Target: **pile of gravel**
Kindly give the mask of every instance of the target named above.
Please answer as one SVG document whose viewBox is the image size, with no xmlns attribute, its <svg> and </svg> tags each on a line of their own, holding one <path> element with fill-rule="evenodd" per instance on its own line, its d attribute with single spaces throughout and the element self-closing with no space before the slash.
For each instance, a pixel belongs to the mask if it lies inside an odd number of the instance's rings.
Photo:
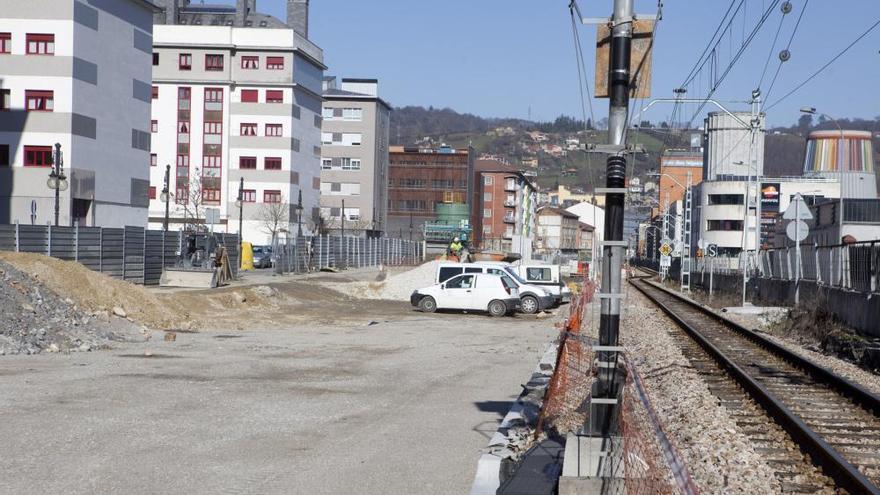
<svg viewBox="0 0 880 495">
<path fill-rule="evenodd" d="M 131 329 L 132 325 L 125 320 L 113 322 L 109 313 L 89 314 L 79 309 L 70 298 L 63 298 L 26 274 L 0 260 L 0 306 L 4 315 L 0 319 L 0 355 L 15 354 L 36 354 L 43 352 L 87 351 L 106 347 L 109 340 L 122 339 L 116 330 Z"/>
<path fill-rule="evenodd" d="M 344 284 L 334 285 L 333 288 L 355 298 L 364 299 L 372 299 L 408 301 L 411 294 L 418 289 L 433 285 L 439 261 L 430 261 L 412 269 L 389 277 L 381 281 L 369 282 L 355 282 Z"/>
</svg>

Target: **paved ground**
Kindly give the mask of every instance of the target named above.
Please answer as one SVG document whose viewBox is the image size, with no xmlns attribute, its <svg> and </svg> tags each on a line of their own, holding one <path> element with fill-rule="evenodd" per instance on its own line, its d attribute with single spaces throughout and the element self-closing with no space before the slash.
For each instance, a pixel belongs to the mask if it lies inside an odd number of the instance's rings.
<svg viewBox="0 0 880 495">
<path fill-rule="evenodd" d="M 3 493 L 363 493 L 376 494 L 467 493 L 479 453 L 556 332 L 550 320 L 524 317 L 497 319 L 475 315 L 421 315 L 401 303 L 395 317 L 384 307 L 380 324 L 294 325 L 284 329 L 262 329 L 230 334 L 211 332 L 178 334 L 176 343 L 119 344 L 112 350 L 78 354 L 0 357 L 0 468 Z M 362 321 L 372 319 L 366 302 Z"/>
</svg>

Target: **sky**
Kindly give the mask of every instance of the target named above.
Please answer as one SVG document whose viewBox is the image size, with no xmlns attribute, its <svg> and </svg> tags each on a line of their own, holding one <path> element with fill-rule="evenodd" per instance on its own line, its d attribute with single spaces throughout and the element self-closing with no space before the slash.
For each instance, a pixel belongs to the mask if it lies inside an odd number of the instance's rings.
<svg viewBox="0 0 880 495">
<path fill-rule="evenodd" d="M 342 77 L 374 77 L 380 80 L 380 96 L 396 106 L 414 105 L 444 107 L 485 117 L 509 117 L 551 120 L 561 114 L 580 117 L 582 113 L 568 0 L 311 0 L 310 39 L 324 50 L 327 74 Z M 768 100 L 769 105 L 812 74 L 880 18 L 880 2 L 873 0 L 792 0 L 793 11 L 785 16 L 776 8 L 713 96 L 731 109 L 748 110 L 747 99 L 758 84 L 769 54 L 771 60 L 761 88 L 766 95 L 779 61 L 778 54 L 787 44 L 801 10 L 807 8 L 792 42 L 789 61 L 783 64 Z M 870 118 L 880 115 L 880 96 L 876 90 L 880 76 L 880 30 L 879 26 L 804 88 L 766 111 L 768 125 L 790 125 L 798 120 L 800 107 L 809 106 L 833 117 Z M 653 63 L 652 98 L 668 98 L 682 84 L 708 42 L 731 2 L 727 0 L 664 0 L 663 19 L 657 27 Z M 745 0 L 742 12 L 718 51 L 718 65 L 723 69 L 771 0 Z M 578 25 L 591 87 L 594 75 L 596 27 Z M 612 0 L 579 0 L 583 16 L 610 16 Z M 284 19 L 285 0 L 258 0 L 257 9 Z M 656 104 L 643 115 L 653 122 L 669 120 L 673 105 Z M 700 76 L 689 86 L 689 97 L 706 97 L 709 76 Z M 636 13 L 656 14 L 657 1 L 636 0 Z M 597 120 L 608 115 L 608 101 L 593 99 L 593 114 Z M 681 114 L 694 115 L 697 105 L 685 105 Z M 780 37 L 771 53 L 771 45 L 778 28 Z"/>
</svg>

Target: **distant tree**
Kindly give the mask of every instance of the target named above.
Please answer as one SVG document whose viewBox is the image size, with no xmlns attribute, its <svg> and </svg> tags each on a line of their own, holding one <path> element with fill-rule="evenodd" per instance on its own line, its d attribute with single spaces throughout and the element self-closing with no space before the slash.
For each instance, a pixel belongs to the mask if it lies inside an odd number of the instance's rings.
<svg viewBox="0 0 880 495">
<path fill-rule="evenodd" d="M 208 229 L 204 221 L 206 208 L 205 199 L 205 182 L 213 180 L 213 177 L 203 177 L 200 169 L 197 167 L 192 169 L 192 174 L 183 188 L 178 187 L 175 197 L 175 214 L 184 218 L 184 231 L 203 231 Z"/>
<path fill-rule="evenodd" d="M 643 120 L 642 122 L 641 120 L 640 127 L 643 128 L 651 128 L 653 127 L 652 123 L 648 120 Z"/>
<path fill-rule="evenodd" d="M 273 245 L 279 233 L 287 229 L 289 222 L 290 205 L 283 195 L 278 202 L 267 203 L 263 203 L 257 213 L 257 218 L 260 222 L 262 231 L 270 235 Z"/>
<path fill-rule="evenodd" d="M 799 117 L 797 127 L 798 130 L 803 133 L 807 132 L 812 126 L 813 118 L 813 114 L 804 114 Z"/>
</svg>

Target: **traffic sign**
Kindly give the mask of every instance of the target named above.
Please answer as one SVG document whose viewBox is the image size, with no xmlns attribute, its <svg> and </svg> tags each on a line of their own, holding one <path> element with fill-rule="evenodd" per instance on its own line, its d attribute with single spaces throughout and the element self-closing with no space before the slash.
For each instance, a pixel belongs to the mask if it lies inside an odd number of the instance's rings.
<svg viewBox="0 0 880 495">
<path fill-rule="evenodd" d="M 786 210 L 783 215 L 783 219 L 788 220 L 812 220 L 813 216 L 800 193 L 797 193 Z"/>
<path fill-rule="evenodd" d="M 660 246 L 659 251 L 661 255 L 665 257 L 669 257 L 672 252 L 672 247 L 668 244 L 665 243 Z"/>
<path fill-rule="evenodd" d="M 786 233 L 789 239 L 796 242 L 800 242 L 806 239 L 809 233 L 809 226 L 802 220 L 795 220 L 790 222 L 789 222 L 786 228 Z"/>
<path fill-rule="evenodd" d="M 666 255 L 662 255 L 660 259 L 660 267 L 664 267 L 666 268 L 671 267 L 671 256 Z"/>
<path fill-rule="evenodd" d="M 705 255 L 709 257 L 715 257 L 717 254 L 718 249 L 716 244 L 707 244 Z"/>
</svg>

